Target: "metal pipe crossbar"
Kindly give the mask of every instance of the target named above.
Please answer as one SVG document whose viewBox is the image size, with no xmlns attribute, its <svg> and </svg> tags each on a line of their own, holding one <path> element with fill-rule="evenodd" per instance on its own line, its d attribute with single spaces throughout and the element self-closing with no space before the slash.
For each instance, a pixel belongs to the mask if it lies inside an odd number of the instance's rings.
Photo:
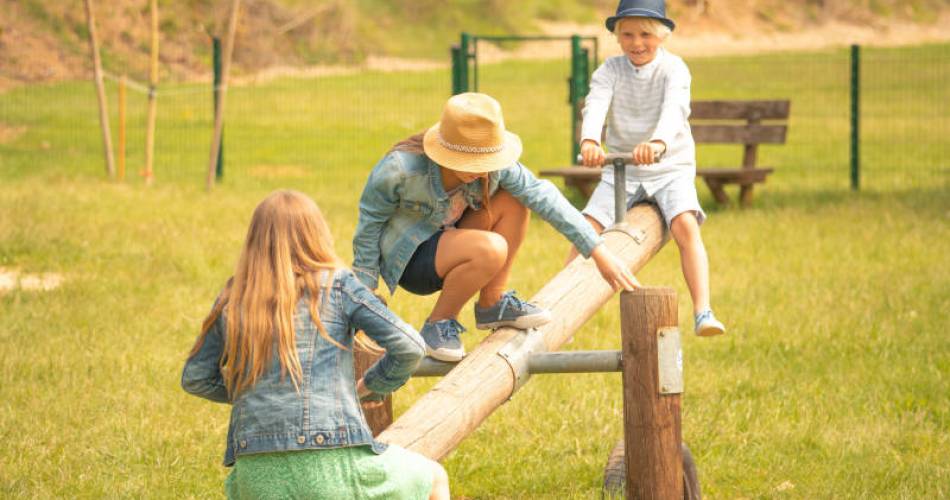
<svg viewBox="0 0 950 500">
<path fill-rule="evenodd" d="M 599 351 L 580 351 L 535 353 L 530 355 L 527 360 L 527 370 L 529 374 L 578 373 L 592 373 L 615 372 L 621 371 L 622 353 L 618 350 L 601 350 Z M 439 361 L 426 356 L 413 374 L 414 377 L 428 377 L 443 376 L 456 366 L 458 362 L 449 362 Z"/>
</svg>

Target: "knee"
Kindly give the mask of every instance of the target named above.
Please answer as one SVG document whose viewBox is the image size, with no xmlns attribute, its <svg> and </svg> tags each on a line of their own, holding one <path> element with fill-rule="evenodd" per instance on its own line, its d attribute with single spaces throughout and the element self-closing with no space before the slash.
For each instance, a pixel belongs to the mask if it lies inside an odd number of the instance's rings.
<svg viewBox="0 0 950 500">
<path fill-rule="evenodd" d="M 433 460 L 429 462 L 431 462 L 431 467 L 433 475 L 433 483 L 436 488 L 440 487 L 448 487 L 449 479 L 448 475 L 444 467 L 439 463 Z"/>
<path fill-rule="evenodd" d="M 429 460 L 430 468 L 432 475 L 432 485 L 429 496 L 429 499 L 442 500 L 450 500 L 449 479 L 447 473 L 441 464 L 433 460 Z"/>
<path fill-rule="evenodd" d="M 674 239 L 679 246 L 700 241 L 700 234 L 699 225 L 694 212 L 684 212 L 673 218 L 670 225 L 670 229 Z"/>
<path fill-rule="evenodd" d="M 507 242 L 504 237 L 497 233 L 488 231 L 482 231 L 471 249 L 475 262 L 479 263 L 486 271 L 495 272 L 503 266 L 507 258 L 508 250 Z"/>
</svg>

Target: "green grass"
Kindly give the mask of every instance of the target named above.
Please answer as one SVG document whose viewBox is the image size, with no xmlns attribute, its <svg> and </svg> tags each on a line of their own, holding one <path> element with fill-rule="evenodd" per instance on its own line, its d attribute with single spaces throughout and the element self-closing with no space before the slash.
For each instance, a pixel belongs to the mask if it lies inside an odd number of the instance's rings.
<svg viewBox="0 0 950 500">
<path fill-rule="evenodd" d="M 448 71 L 421 73 L 370 73 L 233 88 L 229 96 L 225 182 L 209 194 L 201 190 L 210 134 L 209 96 L 180 87 L 160 97 L 156 185 L 145 189 L 135 175 L 142 162 L 144 97 L 130 96 L 130 164 L 127 183 L 104 181 L 93 91 L 88 83 L 25 88 L 0 95 L 0 127 L 26 127 L 24 133 L 0 145 L 0 266 L 27 272 L 62 272 L 66 283 L 50 293 L 15 290 L 0 297 L 0 497 L 207 497 L 221 494 L 227 409 L 189 396 L 178 388 L 179 372 L 203 316 L 234 265 L 252 208 L 273 188 L 288 186 L 311 194 L 329 219 L 340 255 L 349 260 L 359 192 L 369 168 L 392 142 L 435 121 L 448 91 Z M 864 191 L 848 191 L 847 59 L 843 52 L 692 60 L 695 98 L 792 98 L 789 144 L 763 149 L 760 162 L 777 167 L 750 210 L 718 209 L 700 189 L 711 219 L 702 229 L 710 255 L 714 304 L 731 331 L 724 339 L 684 338 L 686 386 L 683 402 L 683 433 L 699 465 L 703 492 L 710 498 L 938 498 L 950 495 L 950 346 L 943 328 L 950 313 L 950 196 L 947 187 L 948 45 L 867 53 Z M 622 433 L 621 386 L 618 374 L 536 377 L 445 460 L 455 495 L 476 498 L 598 498 L 606 455 Z M 500 97 L 509 127 L 524 137 L 526 163 L 533 168 L 566 163 L 569 111 L 564 101 L 566 61 L 485 66 L 482 89 Z M 568 245 L 555 231 L 535 218 L 511 284 L 529 297 L 559 270 Z M 680 298 L 680 323 L 689 331 L 689 304 L 674 245 L 667 247 L 638 276 L 644 284 L 675 286 Z M 618 346 L 619 316 L 614 300 L 581 330 L 570 349 L 612 349 Z M 433 302 L 401 292 L 390 302 L 397 313 L 418 326 Z M 399 413 L 435 382 L 414 379 L 395 397 Z M 701 163 L 737 164 L 739 148 L 702 148 Z M 894 75 L 895 64 L 930 68 Z M 474 333 L 470 308 L 460 319 Z M 485 334 L 466 334 L 469 349 Z"/>
</svg>

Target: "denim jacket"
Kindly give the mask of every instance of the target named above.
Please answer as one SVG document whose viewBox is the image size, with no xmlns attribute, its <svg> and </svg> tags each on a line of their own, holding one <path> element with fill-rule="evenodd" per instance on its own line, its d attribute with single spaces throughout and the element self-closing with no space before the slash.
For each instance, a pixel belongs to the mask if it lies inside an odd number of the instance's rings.
<svg viewBox="0 0 950 500">
<path fill-rule="evenodd" d="M 443 187 L 440 167 L 425 155 L 394 151 L 385 156 L 371 172 L 359 203 L 359 222 L 355 232 L 353 270 L 361 281 L 372 289 L 376 288 L 380 274 L 390 290 L 394 291 L 405 268 L 418 246 L 439 230 L 449 208 L 449 197 Z M 528 208 L 539 215 L 572 242 L 582 255 L 588 257 L 601 238 L 551 182 L 538 179 L 519 162 L 491 173 L 489 177 L 489 193 L 493 194 L 499 189 L 506 190 Z M 469 206 L 477 210 L 482 207 L 482 180 L 460 186 Z"/>
<path fill-rule="evenodd" d="M 299 393 L 288 375 L 281 378 L 275 343 L 274 356 L 267 371 L 253 386 L 238 394 L 233 401 L 229 399 L 219 367 L 224 345 L 226 322 L 223 314 L 210 329 L 200 350 L 186 362 L 180 383 L 187 392 L 213 401 L 232 404 L 224 465 L 232 466 L 238 455 L 368 445 L 379 454 L 387 448 L 385 444 L 374 440 L 366 422 L 355 391 L 353 345 L 354 330 L 360 329 L 386 350 L 386 354 L 364 374 L 364 384 L 377 395 L 390 393 L 405 383 L 424 355 L 424 342 L 416 331 L 386 308 L 348 269 L 335 271 L 329 293 L 321 292 L 319 314 L 329 336 L 349 349 L 344 350 L 330 343 L 320 334 L 309 313 L 309 294 L 302 297 L 296 307 L 294 318 L 297 351 L 302 368 Z M 327 284 L 329 273 L 323 272 L 322 283 Z"/>
</svg>

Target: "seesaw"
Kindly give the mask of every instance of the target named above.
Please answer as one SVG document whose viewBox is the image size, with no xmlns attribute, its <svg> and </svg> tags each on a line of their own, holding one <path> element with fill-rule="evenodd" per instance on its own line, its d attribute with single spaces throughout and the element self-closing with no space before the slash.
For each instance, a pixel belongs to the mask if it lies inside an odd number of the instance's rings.
<svg viewBox="0 0 950 500">
<path fill-rule="evenodd" d="M 440 381 L 394 422 L 390 402 L 381 409 L 367 412 L 367 419 L 380 441 L 396 444 L 437 460 L 443 458 L 536 374 L 547 373 L 622 372 L 624 400 L 624 441 L 612 452 L 605 479 L 606 494 L 620 494 L 625 478 L 627 498 L 700 498 L 695 466 L 681 438 L 680 397 L 683 387 L 682 352 L 678 327 L 676 294 L 671 288 L 647 287 L 621 294 L 622 350 L 557 352 L 614 294 L 591 261 L 580 256 L 567 265 L 530 300 L 552 312 L 552 322 L 530 331 L 502 328 L 492 332 L 459 363 L 444 363 L 427 357 L 413 376 L 444 376 Z M 669 236 L 661 215 L 654 205 L 640 204 L 626 211 L 624 192 L 617 188 L 614 211 L 623 222 L 606 229 L 603 234 L 605 245 L 636 273 L 664 246 Z M 625 163 L 631 155 L 607 155 L 615 167 L 615 186 L 625 186 Z M 367 368 L 373 360 L 364 355 L 358 357 L 358 370 Z"/>
</svg>

